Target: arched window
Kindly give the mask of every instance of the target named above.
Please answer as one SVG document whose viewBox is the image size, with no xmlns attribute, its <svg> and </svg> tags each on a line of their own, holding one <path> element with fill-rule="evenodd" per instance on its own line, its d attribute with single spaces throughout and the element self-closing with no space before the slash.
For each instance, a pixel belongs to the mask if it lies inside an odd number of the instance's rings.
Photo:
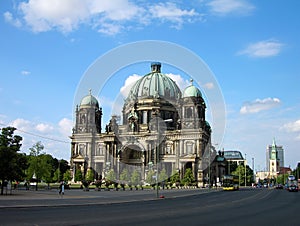
<svg viewBox="0 0 300 226">
<path fill-rule="evenodd" d="M 189 108 L 186 108 L 186 118 L 192 118 L 193 116 L 193 112 L 191 107 L 187 107 Z"/>
</svg>

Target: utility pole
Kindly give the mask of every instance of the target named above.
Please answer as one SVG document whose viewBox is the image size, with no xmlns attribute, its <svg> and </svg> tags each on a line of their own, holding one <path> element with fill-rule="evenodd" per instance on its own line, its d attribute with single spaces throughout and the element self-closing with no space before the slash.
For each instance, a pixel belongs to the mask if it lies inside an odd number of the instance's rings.
<svg viewBox="0 0 300 226">
<path fill-rule="evenodd" d="M 244 163 L 245 169 L 245 188 L 246 186 L 247 179 L 246 174 L 246 163 L 247 165 L 246 158 L 246 152 L 245 154 L 245 159 Z"/>
<path fill-rule="evenodd" d="M 255 168 L 254 159 L 253 157 L 252 159 L 252 163 L 253 177 L 253 183 L 255 183 L 255 171 L 254 166 Z"/>
</svg>

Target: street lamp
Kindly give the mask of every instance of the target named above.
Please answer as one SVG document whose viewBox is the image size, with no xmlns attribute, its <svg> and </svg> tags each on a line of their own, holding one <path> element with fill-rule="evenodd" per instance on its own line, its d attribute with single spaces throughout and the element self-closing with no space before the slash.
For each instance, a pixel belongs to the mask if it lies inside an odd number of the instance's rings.
<svg viewBox="0 0 300 226">
<path fill-rule="evenodd" d="M 246 152 L 245 154 L 244 166 L 245 168 L 245 188 L 246 186 Z"/>
<path fill-rule="evenodd" d="M 155 112 L 156 118 L 157 131 L 158 139 L 157 138 L 158 144 L 156 146 L 156 197 L 159 198 L 158 179 L 158 166 L 159 168 L 158 164 L 159 160 L 160 142 L 161 135 L 160 137 L 160 123 L 158 119 L 158 112 Z M 173 119 L 166 119 L 164 120 L 161 121 L 168 122 L 173 122 Z"/>
</svg>

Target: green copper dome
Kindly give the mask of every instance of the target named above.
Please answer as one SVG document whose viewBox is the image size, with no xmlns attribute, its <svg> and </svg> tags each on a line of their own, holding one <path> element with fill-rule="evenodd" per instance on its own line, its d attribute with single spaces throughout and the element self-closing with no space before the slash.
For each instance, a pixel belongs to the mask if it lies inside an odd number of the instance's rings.
<svg viewBox="0 0 300 226">
<path fill-rule="evenodd" d="M 147 74 L 140 79 L 134 84 L 129 93 L 127 100 L 133 100 L 145 98 L 156 98 L 175 99 L 179 99 L 181 96 L 181 92 L 179 88 L 175 82 L 170 78 L 166 75 L 161 73 L 161 64 L 158 62 L 156 62 L 151 64 L 151 73 Z"/>
<path fill-rule="evenodd" d="M 91 94 L 91 89 L 89 94 L 90 95 L 88 95 L 84 97 L 83 98 L 81 101 L 80 106 L 86 105 L 99 107 L 99 104 L 97 99 Z"/>
<path fill-rule="evenodd" d="M 193 80 L 191 80 L 191 85 L 186 88 L 185 89 L 183 92 L 183 97 L 202 97 L 202 95 L 199 89 L 192 84 Z"/>
</svg>

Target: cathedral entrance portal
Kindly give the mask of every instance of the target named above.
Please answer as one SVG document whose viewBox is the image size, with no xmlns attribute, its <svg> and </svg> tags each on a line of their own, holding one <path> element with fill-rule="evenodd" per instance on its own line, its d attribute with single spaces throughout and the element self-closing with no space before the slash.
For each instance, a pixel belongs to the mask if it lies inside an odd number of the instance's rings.
<svg viewBox="0 0 300 226">
<path fill-rule="evenodd" d="M 120 160 L 122 163 L 131 165 L 140 166 L 144 164 L 144 158 L 145 160 L 144 152 L 140 146 L 134 144 L 130 144 L 130 145 L 125 146 L 121 153 Z"/>
<path fill-rule="evenodd" d="M 119 172 L 121 181 L 125 179 L 120 175 L 125 173 L 123 172 L 128 172 L 128 176 L 127 180 L 132 181 L 129 183 L 137 184 L 141 184 L 145 177 L 145 166 L 144 168 L 145 162 L 145 152 L 142 145 L 132 144 L 128 144 L 121 149 L 120 159 Z"/>
</svg>

